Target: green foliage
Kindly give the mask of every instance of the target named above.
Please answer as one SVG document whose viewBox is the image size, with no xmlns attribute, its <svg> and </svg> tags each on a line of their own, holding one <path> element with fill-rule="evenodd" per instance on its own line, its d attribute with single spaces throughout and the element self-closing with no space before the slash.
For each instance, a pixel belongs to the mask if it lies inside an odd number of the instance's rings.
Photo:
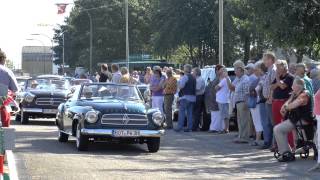
<svg viewBox="0 0 320 180">
<path fill-rule="evenodd" d="M 201 66 L 218 63 L 218 1 L 204 0 L 129 0 L 129 30 L 130 54 L 149 54 L 167 59 L 172 62 L 183 63 L 190 63 Z M 247 60 L 260 58 L 264 50 L 278 47 L 295 49 L 300 57 L 305 54 L 315 58 L 319 58 L 320 50 L 320 3 L 316 0 L 305 1 L 297 0 L 224 0 L 224 61 L 226 65 L 230 65 L 237 59 Z M 125 25 L 124 0 L 93 0 L 89 1 L 83 0 L 76 0 L 75 7 L 66 21 L 66 25 L 62 26 L 56 30 L 55 40 L 59 45 L 54 48 L 56 55 L 56 63 L 61 65 L 62 53 L 62 39 L 61 32 L 65 32 L 65 54 L 66 64 L 73 66 L 89 66 L 89 22 L 88 15 L 83 9 L 95 8 L 89 11 L 93 20 L 93 64 L 100 62 L 108 62 L 119 59 L 125 59 Z M 107 6 L 103 8 L 96 7 Z"/>
<path fill-rule="evenodd" d="M 12 69 L 10 70 L 14 69 L 14 64 L 12 60 L 8 59 L 7 58 L 5 64 L 7 68 Z"/>
</svg>

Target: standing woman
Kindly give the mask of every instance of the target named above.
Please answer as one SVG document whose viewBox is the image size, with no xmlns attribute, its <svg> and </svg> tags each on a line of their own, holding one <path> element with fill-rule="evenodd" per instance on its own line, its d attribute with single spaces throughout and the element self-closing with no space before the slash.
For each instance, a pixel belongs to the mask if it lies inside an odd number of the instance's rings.
<svg viewBox="0 0 320 180">
<path fill-rule="evenodd" d="M 144 78 L 144 82 L 145 84 L 149 84 L 150 82 L 150 81 L 152 74 L 151 67 L 147 67 L 146 70 L 146 72 Z"/>
<path fill-rule="evenodd" d="M 130 75 L 127 67 L 121 67 L 121 71 L 120 69 L 121 73 L 121 76 L 122 74 L 120 81 L 120 83 L 130 83 Z"/>
<path fill-rule="evenodd" d="M 230 91 L 227 83 L 228 75 L 226 68 L 222 67 L 224 68 L 220 68 L 218 72 L 215 74 L 217 75 L 219 79 L 219 83 L 215 88 L 217 92 L 216 95 L 216 100 L 218 104 L 219 108 L 219 114 L 220 112 L 219 119 L 220 117 L 219 121 L 221 125 L 221 126 L 219 129 L 220 133 L 228 133 L 229 131 L 229 102 L 230 104 L 229 97 Z"/>
<path fill-rule="evenodd" d="M 158 108 L 163 114 L 163 106 L 164 100 L 163 89 L 163 85 L 165 81 L 165 77 L 162 74 L 161 69 L 159 66 L 155 66 L 153 69 L 153 74 L 150 79 L 150 88 L 152 96 L 152 108 Z"/>
<path fill-rule="evenodd" d="M 219 76 L 215 76 L 215 79 L 209 83 L 205 90 L 205 103 L 208 111 L 210 111 L 211 115 L 211 122 L 209 132 L 216 133 L 222 130 L 224 126 L 223 125 L 221 121 L 220 123 L 220 117 L 219 108 L 218 104 L 216 100 L 216 93 L 217 93 L 215 88 L 219 83 Z M 215 74 L 218 74 L 219 70 L 223 68 L 223 66 L 219 64 L 215 66 Z"/>
<path fill-rule="evenodd" d="M 262 131 L 263 133 L 263 128 L 261 122 L 261 118 L 260 109 L 264 102 L 263 100 L 262 93 L 262 88 L 259 88 L 259 83 L 263 83 L 261 81 L 262 78 L 263 80 L 265 72 L 263 69 L 264 69 L 264 63 L 263 65 L 262 61 L 257 61 L 259 62 L 255 63 L 253 71 L 255 73 L 251 75 L 253 75 L 257 78 L 251 82 L 249 89 L 250 93 L 250 97 L 256 97 L 256 107 L 252 108 L 250 108 L 250 110 L 252 117 L 253 122 L 256 133 L 256 140 L 250 145 L 254 146 L 258 146 L 259 145 L 259 141 L 261 141 Z"/>
</svg>

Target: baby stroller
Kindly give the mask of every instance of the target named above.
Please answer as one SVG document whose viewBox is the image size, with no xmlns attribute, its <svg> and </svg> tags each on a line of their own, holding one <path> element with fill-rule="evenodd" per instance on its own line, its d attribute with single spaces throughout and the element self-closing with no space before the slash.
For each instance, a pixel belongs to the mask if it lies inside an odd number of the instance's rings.
<svg viewBox="0 0 320 180">
<path fill-rule="evenodd" d="M 296 151 L 292 155 L 299 154 L 302 159 L 306 159 L 309 157 L 310 149 L 312 149 L 314 153 L 314 160 L 317 160 L 318 156 L 318 153 L 316 145 L 313 140 L 314 140 L 315 130 L 316 125 L 316 121 L 311 122 L 307 122 L 300 119 L 296 125 L 297 143 L 296 147 Z M 278 150 L 277 149 L 274 153 L 274 157 L 279 160 L 280 154 Z"/>
</svg>

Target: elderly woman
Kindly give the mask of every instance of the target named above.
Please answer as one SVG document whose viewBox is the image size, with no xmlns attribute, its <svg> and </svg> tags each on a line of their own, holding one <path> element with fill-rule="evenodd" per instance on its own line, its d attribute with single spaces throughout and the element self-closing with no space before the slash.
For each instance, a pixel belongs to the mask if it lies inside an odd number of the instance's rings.
<svg viewBox="0 0 320 180">
<path fill-rule="evenodd" d="M 127 67 L 121 67 L 121 71 L 120 69 L 121 73 L 121 76 L 122 74 L 120 81 L 120 83 L 130 83 L 130 75 Z"/>
<path fill-rule="evenodd" d="M 280 111 L 283 116 L 286 120 L 282 122 L 274 127 L 274 135 L 278 146 L 278 150 L 281 156 L 278 158 L 279 162 L 295 161 L 294 154 L 291 149 L 288 142 L 288 133 L 294 130 L 295 126 L 300 119 L 306 123 L 314 121 L 313 110 L 312 106 L 311 97 L 307 90 L 305 88 L 305 81 L 301 78 L 297 77 L 294 81 L 292 87 L 292 94 L 286 103 L 282 107 Z"/>
<path fill-rule="evenodd" d="M 273 92 L 272 95 L 272 114 L 274 122 L 274 125 L 280 124 L 283 119 L 282 114 L 281 116 L 280 110 L 283 105 L 288 99 L 289 98 L 292 91 L 292 85 L 294 78 L 288 71 L 288 66 L 286 61 L 285 60 L 281 60 L 279 59 L 276 63 L 276 68 L 277 66 L 276 73 L 276 78 L 273 82 L 271 88 Z M 293 137 L 292 133 L 289 133 L 289 143 L 292 148 L 294 148 L 294 144 Z"/>
<path fill-rule="evenodd" d="M 219 76 L 215 76 L 215 79 L 211 81 L 210 81 L 205 90 L 205 100 L 206 108 L 211 114 L 211 122 L 209 132 L 214 133 L 216 133 L 223 130 L 224 126 L 224 121 L 223 123 L 220 119 L 220 115 L 219 106 L 216 100 L 216 92 L 217 94 L 216 87 L 220 81 Z M 215 66 L 215 74 L 219 74 L 218 73 L 223 67 L 223 66 L 219 64 Z"/>
<path fill-rule="evenodd" d="M 165 81 L 165 77 L 162 75 L 161 68 L 158 66 L 154 66 L 153 70 L 153 74 L 150 79 L 150 87 L 152 98 L 152 108 L 156 108 L 160 109 L 161 112 L 163 112 L 164 94 L 163 96 L 163 85 Z"/>
</svg>

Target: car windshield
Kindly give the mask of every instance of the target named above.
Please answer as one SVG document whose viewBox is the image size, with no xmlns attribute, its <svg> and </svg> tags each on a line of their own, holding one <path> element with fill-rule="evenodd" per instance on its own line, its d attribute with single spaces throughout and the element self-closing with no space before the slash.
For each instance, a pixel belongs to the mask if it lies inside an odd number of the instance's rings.
<svg viewBox="0 0 320 180">
<path fill-rule="evenodd" d="M 66 81 L 62 79 L 43 79 L 40 78 L 36 79 L 28 80 L 27 85 L 27 89 L 44 90 L 67 90 L 69 87 L 69 83 Z"/>
<path fill-rule="evenodd" d="M 84 85 L 80 93 L 80 98 L 85 100 L 86 99 L 111 99 L 130 100 L 134 101 L 137 100 L 142 100 L 140 96 L 136 87 L 135 86 L 111 84 L 86 84 L 88 85 Z"/>
</svg>

